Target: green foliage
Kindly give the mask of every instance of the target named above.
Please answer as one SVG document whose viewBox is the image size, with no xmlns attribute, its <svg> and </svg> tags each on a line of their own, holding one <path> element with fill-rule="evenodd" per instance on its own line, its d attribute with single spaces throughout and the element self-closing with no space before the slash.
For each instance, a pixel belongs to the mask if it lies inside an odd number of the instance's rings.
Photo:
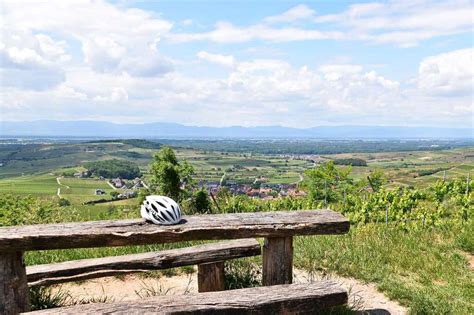
<svg viewBox="0 0 474 315">
<path fill-rule="evenodd" d="M 60 290 L 54 292 L 51 287 L 34 287 L 30 289 L 30 296 L 31 310 L 33 311 L 59 307 L 66 305 L 71 299 L 70 295 Z"/>
<path fill-rule="evenodd" d="M 125 160 L 112 159 L 103 161 L 89 162 L 83 165 L 88 169 L 91 173 L 97 176 L 101 176 L 105 178 L 115 178 L 119 177 L 125 179 L 131 179 L 142 176 L 138 167 L 135 163 Z"/>
<path fill-rule="evenodd" d="M 115 200 L 118 198 L 119 194 L 120 193 L 116 191 L 112 191 L 109 193 L 112 199 Z"/>
<path fill-rule="evenodd" d="M 192 196 L 192 206 L 191 213 L 197 213 L 202 214 L 211 212 L 211 202 L 208 194 L 206 190 L 204 189 L 200 189 L 196 191 L 195 191 Z"/>
<path fill-rule="evenodd" d="M 225 261 L 225 289 L 228 290 L 253 287 L 261 286 L 261 268 L 256 264 L 254 260 L 250 259 L 239 259 L 235 260 Z"/>
<path fill-rule="evenodd" d="M 70 206 L 71 204 L 69 200 L 64 198 L 59 198 L 58 203 L 59 206 L 62 207 Z"/>
<path fill-rule="evenodd" d="M 154 155 L 154 159 L 150 166 L 151 180 L 152 185 L 154 185 L 159 193 L 170 197 L 176 200 L 181 200 L 187 192 L 182 188 L 192 184 L 192 180 L 191 176 L 194 172 L 193 166 L 186 162 L 180 163 L 177 158 L 173 150 L 169 147 L 162 147 L 159 152 Z"/>
<path fill-rule="evenodd" d="M 333 160 L 335 165 L 341 165 L 360 166 L 367 166 L 367 162 L 363 159 L 357 158 L 344 158 L 340 159 L 335 159 Z"/>
<path fill-rule="evenodd" d="M 332 160 L 324 163 L 318 167 L 305 171 L 305 179 L 301 186 L 307 189 L 310 200 L 324 200 L 327 202 L 332 202 L 340 199 L 341 195 L 338 189 L 352 183 L 348 176 L 352 169 L 350 166 L 346 168 L 337 168 Z"/>
<path fill-rule="evenodd" d="M 374 192 L 378 192 L 386 182 L 387 180 L 385 175 L 382 170 L 376 170 L 372 172 L 371 173 L 371 174 L 367 176 L 367 179 L 370 186 Z"/>
<path fill-rule="evenodd" d="M 22 196 L 7 194 L 0 194 L 0 226 L 2 226 L 36 224 L 62 222 L 79 220 L 77 212 L 72 209 L 66 211 L 55 203 L 51 202 L 46 202 L 30 196 Z"/>
</svg>

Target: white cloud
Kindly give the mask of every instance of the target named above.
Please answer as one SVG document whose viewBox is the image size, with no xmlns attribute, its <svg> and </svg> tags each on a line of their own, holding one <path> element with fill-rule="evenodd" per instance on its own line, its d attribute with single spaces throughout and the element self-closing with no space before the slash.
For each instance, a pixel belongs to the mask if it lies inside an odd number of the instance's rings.
<svg viewBox="0 0 474 315">
<path fill-rule="evenodd" d="M 79 42 L 82 49 L 83 63 L 98 72 L 113 72 L 120 73 L 125 71 L 134 76 L 159 76 L 173 69 L 170 62 L 159 54 L 157 47 L 162 36 L 171 30 L 172 24 L 150 12 L 142 10 L 121 8 L 100 0 L 96 1 L 69 0 L 65 2 L 60 0 L 43 1 L 39 2 L 31 0 L 8 0 L 3 3 L 4 9 L 2 13 L 5 22 L 0 25 L 0 31 L 4 34 L 14 34 L 2 40 L 4 47 L 1 52 L 16 64 L 56 65 L 61 64 L 63 69 L 67 69 L 68 63 L 75 64 L 78 60 L 72 60 L 69 51 L 68 42 Z M 26 43 L 31 43 L 30 47 L 26 47 Z"/>
<path fill-rule="evenodd" d="M 474 9 L 470 0 L 461 0 L 457 1 L 417 1 L 413 2 L 401 1 L 393 1 L 386 3 L 367 3 L 351 5 L 347 10 L 339 13 L 326 15 L 316 15 L 312 9 L 305 5 L 298 5 L 279 15 L 263 18 L 261 23 L 238 27 L 228 22 L 222 21 L 216 24 L 213 30 L 205 32 L 169 34 L 170 39 L 177 42 L 185 42 L 206 40 L 221 43 L 241 43 L 256 40 L 275 42 L 308 41 L 315 40 L 356 40 L 382 44 L 389 43 L 404 47 L 410 47 L 418 45 L 421 41 L 442 36 L 455 34 L 470 33 L 474 24 L 472 17 L 474 13 Z M 279 27 L 271 26 L 272 24 L 298 22 L 297 21 L 311 22 L 311 27 Z M 331 32 L 327 30 L 330 25 Z"/>
<path fill-rule="evenodd" d="M 419 88 L 429 94 L 440 95 L 451 95 L 455 94 L 462 95 L 472 95 L 474 88 L 474 64 L 473 59 L 474 51 L 473 47 L 468 49 L 463 49 L 428 57 L 422 60 L 419 67 L 417 82 Z"/>
<path fill-rule="evenodd" d="M 293 27 L 273 28 L 262 24 L 254 25 L 247 27 L 237 27 L 230 23 L 226 22 L 218 22 L 213 31 L 198 33 L 176 33 L 168 35 L 170 40 L 176 42 L 185 42 L 207 40 L 219 43 L 241 43 L 255 40 L 259 40 L 275 42 L 297 41 L 310 40 L 337 39 L 343 39 L 343 33 L 336 31 L 325 31 L 302 29 Z"/>
<path fill-rule="evenodd" d="M 231 55 L 226 55 L 214 54 L 203 51 L 200 51 L 197 55 L 198 58 L 205 60 L 209 62 L 218 64 L 229 67 L 233 67 L 235 63 L 235 58 Z"/>
<path fill-rule="evenodd" d="M 192 19 L 186 19 L 181 22 L 184 26 L 190 26 L 194 23 Z"/>
<path fill-rule="evenodd" d="M 267 17 L 263 21 L 267 23 L 280 23 L 291 22 L 310 19 L 315 17 L 315 11 L 305 5 L 301 4 L 291 8 L 283 13 L 279 15 Z"/>
<path fill-rule="evenodd" d="M 108 95 L 98 96 L 94 97 L 94 100 L 104 102 L 118 102 L 128 100 L 128 94 L 126 90 L 124 88 L 120 87 L 115 87 L 114 86 Z"/>
</svg>

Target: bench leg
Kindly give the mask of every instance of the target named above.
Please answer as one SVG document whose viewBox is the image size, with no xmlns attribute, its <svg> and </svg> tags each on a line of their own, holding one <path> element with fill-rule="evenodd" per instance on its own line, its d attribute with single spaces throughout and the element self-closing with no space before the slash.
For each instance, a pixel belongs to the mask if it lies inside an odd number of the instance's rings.
<svg viewBox="0 0 474 315">
<path fill-rule="evenodd" d="M 267 286 L 281 284 L 292 284 L 293 250 L 292 236 L 289 237 L 279 237 L 265 238 L 263 249 L 263 262 L 262 285 Z"/>
<path fill-rule="evenodd" d="M 201 292 L 222 291 L 225 289 L 224 272 L 224 262 L 218 262 L 214 263 L 198 264 L 198 291 Z"/>
<path fill-rule="evenodd" d="M 16 314 L 30 310 L 29 292 L 27 282 L 26 271 L 23 259 L 23 252 L 12 252 L 10 253 L 0 253 L 0 314 Z"/>
</svg>

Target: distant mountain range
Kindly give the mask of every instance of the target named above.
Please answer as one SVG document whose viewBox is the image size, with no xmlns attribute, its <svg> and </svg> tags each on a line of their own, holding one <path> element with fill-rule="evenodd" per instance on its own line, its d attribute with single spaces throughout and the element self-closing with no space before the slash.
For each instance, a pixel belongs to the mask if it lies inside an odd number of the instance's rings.
<svg viewBox="0 0 474 315">
<path fill-rule="evenodd" d="M 173 123 L 123 124 L 95 121 L 60 121 L 38 120 L 40 121 L 16 122 L 0 122 L 0 136 L 4 138 L 10 136 L 19 137 L 23 136 L 34 137 L 48 137 L 121 138 L 307 138 L 354 139 L 392 139 L 399 138 L 403 139 L 412 138 L 474 138 L 474 129 L 470 128 L 407 127 L 397 126 L 323 126 L 303 129 L 275 126 L 251 127 L 234 126 L 230 127 L 207 127 L 189 126 Z"/>
</svg>

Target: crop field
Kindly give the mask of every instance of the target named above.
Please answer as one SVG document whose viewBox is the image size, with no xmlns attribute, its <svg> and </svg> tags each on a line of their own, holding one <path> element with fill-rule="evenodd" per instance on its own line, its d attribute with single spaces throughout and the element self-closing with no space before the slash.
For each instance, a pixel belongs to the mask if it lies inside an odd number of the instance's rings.
<svg viewBox="0 0 474 315">
<path fill-rule="evenodd" d="M 367 166 L 353 166 L 350 176 L 356 180 L 363 179 L 375 169 L 381 169 L 389 180 L 390 185 L 404 185 L 424 187 L 442 178 L 450 178 L 470 175 L 474 170 L 474 148 L 466 147 L 444 150 L 395 152 L 347 153 L 318 155 L 266 154 L 251 152 L 236 152 L 208 151 L 184 147 L 175 147 L 178 158 L 189 162 L 195 169 L 194 180 L 199 181 L 207 181 L 218 182 L 225 174 L 228 181 L 246 184 L 251 184 L 257 180 L 264 183 L 277 184 L 297 183 L 303 179 L 305 170 L 312 168 L 322 161 L 351 158 L 358 158 L 367 162 Z M 66 198 L 73 204 L 89 211 L 104 209 L 113 205 L 130 205 L 131 201 L 118 201 L 92 206 L 84 206 L 82 202 L 103 198 L 94 194 L 95 189 L 103 189 L 108 195 L 113 189 L 104 181 L 93 179 L 59 178 L 59 184 L 56 178 L 66 171 L 83 171 L 83 163 L 90 161 L 105 160 L 115 158 L 126 159 L 137 164 L 143 172 L 146 182 L 148 166 L 153 155 L 159 148 L 159 144 L 146 142 L 118 141 L 106 142 L 76 143 L 14 146 L 7 151 L 5 146 L 1 147 L 0 157 L 7 161 L 0 169 L 0 192 L 7 192 L 17 194 L 28 194 L 50 199 L 58 196 L 58 188 L 61 197 Z"/>
<path fill-rule="evenodd" d="M 42 197 L 51 197 L 56 195 L 58 186 L 57 184 L 56 177 L 50 174 L 42 174 L 38 175 L 33 175 L 4 179 L 0 181 L 0 191 L 4 193 L 8 193 L 28 195 L 30 194 Z"/>
<path fill-rule="evenodd" d="M 389 181 L 389 186 L 402 185 L 418 187 L 425 187 L 442 178 L 448 179 L 463 176 L 471 176 L 474 169 L 474 149 L 470 147 L 463 147 L 446 150 L 431 150 L 423 151 L 352 153 L 300 155 L 296 154 L 264 154 L 251 151 L 245 152 L 212 151 L 185 147 L 174 147 L 179 160 L 189 162 L 195 169 L 194 180 L 198 181 L 219 182 L 224 174 L 227 181 L 244 184 L 251 184 L 257 181 L 272 184 L 286 184 L 297 183 L 303 180 L 305 170 L 312 168 L 325 161 L 352 158 L 365 160 L 368 166 L 354 166 L 350 175 L 355 181 L 365 178 L 374 170 L 381 169 Z M 111 188 L 105 180 L 61 177 L 64 172 L 84 171 L 83 164 L 88 161 L 106 160 L 114 158 L 125 159 L 136 163 L 144 174 L 144 181 L 148 180 L 148 167 L 153 155 L 159 149 L 159 144 L 140 140 L 116 140 L 118 141 L 56 144 L 35 144 L 9 147 L 5 146 L 0 147 L 0 157 L 3 164 L 0 168 L 0 192 L 35 196 L 45 199 L 56 201 L 61 197 L 67 199 L 75 208 L 84 213 L 90 218 L 95 218 L 115 208 L 127 209 L 136 206 L 136 199 L 114 201 L 93 205 L 83 205 L 84 202 L 103 198 L 110 199 Z M 103 189 L 107 195 L 95 196 L 94 189 Z"/>
</svg>

